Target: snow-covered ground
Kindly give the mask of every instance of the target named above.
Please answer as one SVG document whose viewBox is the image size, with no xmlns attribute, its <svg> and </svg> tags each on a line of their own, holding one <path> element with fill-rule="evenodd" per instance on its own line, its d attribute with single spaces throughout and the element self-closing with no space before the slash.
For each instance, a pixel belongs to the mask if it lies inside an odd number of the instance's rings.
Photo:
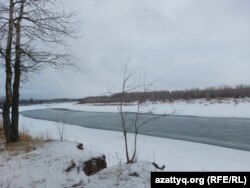
<svg viewBox="0 0 250 188">
<path fill-rule="evenodd" d="M 113 187 L 149 187 L 150 183 L 150 171 L 155 170 L 151 162 L 141 162 L 127 165 L 125 164 L 119 164 L 106 169 L 93 176 L 87 176 L 82 170 L 83 162 L 95 157 L 102 155 L 86 149 L 80 150 L 76 148 L 77 143 L 62 141 L 64 142 L 56 141 L 48 142 L 34 146 L 34 150 L 30 152 L 26 152 L 14 153 L 17 151 L 0 152 L 0 188 L 25 188 L 30 187 L 41 188 L 48 187 L 46 188 L 79 187 L 98 188 L 102 187 L 106 188 Z M 71 170 L 65 171 L 72 165 L 72 161 L 75 165 Z M 134 176 L 135 174 L 139 176 Z"/>
<path fill-rule="evenodd" d="M 149 136 L 139 135 L 138 142 L 138 160 L 147 162 L 141 162 L 130 165 L 122 164 L 125 162 L 124 141 L 121 132 L 92 129 L 71 125 L 64 124 L 64 132 L 63 139 L 71 142 L 53 142 L 26 154 L 15 155 L 10 158 L 5 152 L 0 152 L 0 188 L 3 182 L 5 187 L 8 182 L 17 187 L 69 187 L 76 183 L 81 182 L 83 186 L 91 188 L 96 187 L 150 187 L 150 171 L 155 170 L 150 162 L 155 162 L 160 165 L 166 165 L 165 171 L 250 171 L 250 152 L 197 143 L 155 137 Z M 178 115 L 185 115 L 235 117 L 250 117 L 247 109 L 250 109 L 250 103 L 246 100 L 238 102 L 236 106 L 233 101 L 224 101 L 223 103 L 209 104 L 199 101 L 188 103 L 181 101 L 171 104 L 149 104 L 150 109 L 155 113 L 161 113 L 175 110 Z M 75 170 L 70 173 L 65 173 L 64 170 L 68 166 L 71 159 L 78 162 L 84 159 L 104 153 L 108 164 L 108 168 L 90 177 L 80 174 Z M 33 119 L 20 116 L 20 130 L 29 130 L 29 133 L 34 136 L 48 135 L 54 139 L 59 139 L 59 133 L 55 122 Z M 21 111 L 42 108 L 64 108 L 72 110 L 90 111 L 97 112 L 117 112 L 117 106 L 113 105 L 108 106 L 94 105 L 82 105 L 71 103 L 63 103 L 59 104 L 47 104 L 21 107 Z M 76 149 L 75 143 L 83 143 L 85 150 L 81 151 Z M 133 111 L 136 106 L 130 105 L 126 107 L 126 111 Z M 129 176 L 135 172 L 138 173 L 139 177 Z M 130 144 L 133 143 L 131 139 L 133 135 L 129 135 Z"/>
<path fill-rule="evenodd" d="M 80 163 L 80 160 L 88 160 L 92 157 L 99 156 L 96 154 L 92 153 L 89 151 L 80 150 L 76 148 L 76 144 L 69 142 L 57 142 L 49 142 L 44 144 L 40 144 L 35 147 L 34 151 L 28 152 L 22 152 L 18 154 L 14 154 L 10 151 L 0 155 L 0 187 L 52 187 L 63 187 L 72 185 L 76 182 L 80 182 L 82 174 L 74 173 L 67 173 L 63 171 L 70 165 L 72 159 L 76 164 Z"/>
<path fill-rule="evenodd" d="M 165 164 L 168 171 L 224 171 L 228 171 L 232 170 L 241 171 L 241 170 L 248 171 L 250 170 L 250 152 L 202 144 L 189 142 L 141 135 L 140 134 L 138 142 L 138 160 L 149 161 L 155 161 L 161 165 Z M 92 129 L 69 125 L 64 125 L 64 139 L 70 141 L 83 143 L 89 151 L 97 151 L 105 154 L 107 159 L 108 167 L 119 163 L 120 161 L 125 162 L 124 143 L 121 131 L 120 132 Z M 54 139 L 59 139 L 58 131 L 55 122 L 32 119 L 24 117 L 21 117 L 21 128 L 24 127 L 28 129 L 32 135 L 38 136 L 45 133 L 46 130 Z"/>
<path fill-rule="evenodd" d="M 154 161 L 154 155 L 156 161 L 167 166 L 167 170 L 199 170 L 250 170 L 250 152 L 231 149 L 196 143 L 140 135 L 139 138 L 139 160 Z M 176 110 L 176 114 L 183 115 L 210 116 L 219 117 L 250 117 L 250 103 L 249 99 L 230 99 L 226 100 L 218 101 L 195 100 L 190 103 L 183 101 L 177 101 L 171 104 L 167 103 L 148 104 L 149 108 L 154 110 L 154 113 L 162 113 L 169 111 L 164 109 L 168 107 L 170 111 L 174 109 Z M 82 142 L 91 149 L 99 151 L 107 154 L 107 161 L 109 165 L 117 164 L 121 158 L 124 162 L 123 136 L 120 132 L 90 129 L 77 126 L 67 125 L 65 128 L 65 139 L 76 142 Z M 43 108 L 63 108 L 73 110 L 100 112 L 117 112 L 118 108 L 117 105 L 98 105 L 67 103 L 61 103 L 57 104 L 49 104 L 30 106 L 25 106 L 21 107 L 21 110 L 25 110 Z M 21 117 L 21 124 L 28 127 L 31 132 L 36 135 L 41 133 L 47 130 L 55 138 L 58 136 L 56 127 L 54 122 L 32 119 L 24 117 Z M 126 111 L 136 111 L 136 106 L 134 105 L 126 105 Z"/>
<path fill-rule="evenodd" d="M 166 165 L 165 171 L 250 171 L 250 152 L 196 143 L 140 135 L 138 142 L 138 159 L 140 162 L 128 165 L 124 164 L 125 160 L 124 145 L 122 135 L 123 134 L 119 132 L 91 129 L 66 124 L 64 127 L 64 133 L 63 138 L 68 141 L 61 142 L 57 141 L 47 143 L 43 146 L 39 147 L 35 150 L 28 153 L 15 154 L 9 155 L 5 152 L 0 152 L 0 187 L 31 187 L 46 187 L 51 188 L 70 187 L 79 184 L 78 187 L 99 188 L 118 187 L 122 188 L 127 187 L 150 187 L 150 171 L 156 170 L 151 163 L 155 161 L 159 166 Z M 30 134 L 34 136 L 40 136 L 44 133 L 54 139 L 59 139 L 59 134 L 56 124 L 53 122 L 42 120 L 38 120 L 27 118 L 20 116 L 21 130 L 28 129 Z M 77 165 L 93 156 L 99 156 L 104 153 L 109 167 L 92 176 L 88 177 L 82 172 L 79 173 L 75 168 L 67 174 L 64 170 L 70 165 L 71 160 L 75 161 Z M 83 151 L 76 149 L 76 143 L 83 143 L 84 147 Z M 132 175 L 137 173 L 139 176 Z"/>
<path fill-rule="evenodd" d="M 234 99 L 212 100 L 208 101 L 203 99 L 188 101 L 179 100 L 172 103 L 165 103 L 159 102 L 154 103 L 148 102 L 146 106 L 140 111 L 144 112 L 151 112 L 157 114 L 161 114 L 165 113 L 177 115 L 188 115 L 192 116 L 213 117 L 233 117 L 246 118 L 250 118 L 250 99 L 246 98 L 247 99 Z M 101 104 L 87 104 L 65 103 L 60 103 L 56 104 L 49 104 L 26 106 L 22 106 L 20 110 L 25 110 L 47 108 L 63 108 L 73 110 L 93 112 L 118 112 L 118 105 L 116 104 L 105 105 Z M 136 104 L 131 103 L 124 107 L 124 110 L 128 112 L 136 112 L 137 108 Z"/>
</svg>

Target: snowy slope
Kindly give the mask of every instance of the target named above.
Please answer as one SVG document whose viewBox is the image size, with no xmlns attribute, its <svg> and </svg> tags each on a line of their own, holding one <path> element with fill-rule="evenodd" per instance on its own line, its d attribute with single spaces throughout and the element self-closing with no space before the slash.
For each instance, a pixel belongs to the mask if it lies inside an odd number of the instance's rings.
<svg viewBox="0 0 250 188">
<path fill-rule="evenodd" d="M 83 187 L 90 188 L 99 188 L 103 187 L 108 188 L 116 187 L 123 188 L 149 188 L 150 186 L 150 172 L 155 170 L 152 164 L 148 162 L 143 162 L 141 161 L 133 164 L 119 164 L 103 170 L 101 171 L 97 174 L 91 177 L 90 177 L 89 181 L 90 182 Z"/>
<path fill-rule="evenodd" d="M 63 187 L 71 186 L 75 183 L 78 182 L 82 179 L 83 173 L 82 171 L 79 175 L 76 171 L 68 173 L 63 171 L 70 165 L 71 160 L 74 160 L 76 164 L 80 163 L 82 161 L 88 160 L 92 157 L 98 156 L 98 153 L 93 153 L 92 151 L 88 151 L 80 150 L 76 148 L 76 143 L 66 142 L 49 142 L 42 145 L 36 146 L 36 150 L 29 152 L 22 152 L 18 154 L 14 154 L 11 152 L 1 152 L 0 157 L 0 188 L 2 184 L 5 188 L 9 183 L 9 187 L 17 187 L 15 188 L 24 187 Z"/>
<path fill-rule="evenodd" d="M 36 150 L 29 152 L 22 152 L 18 153 L 4 152 L 0 152 L 0 188 L 25 188 L 29 187 L 44 188 L 80 187 L 97 188 L 101 187 L 105 188 L 114 187 L 150 187 L 150 171 L 155 170 L 151 162 L 140 162 L 133 164 L 125 165 L 127 164 L 119 164 L 103 170 L 95 175 L 91 176 L 87 176 L 80 168 L 79 172 L 76 167 L 68 172 L 64 171 L 70 166 L 72 159 L 76 164 L 76 166 L 80 166 L 83 162 L 93 157 L 97 157 L 101 155 L 88 150 L 78 150 L 75 143 L 63 141 L 64 142 L 54 141 L 48 142 L 43 145 L 36 146 Z M 139 176 L 134 176 L 135 174 Z"/>
</svg>

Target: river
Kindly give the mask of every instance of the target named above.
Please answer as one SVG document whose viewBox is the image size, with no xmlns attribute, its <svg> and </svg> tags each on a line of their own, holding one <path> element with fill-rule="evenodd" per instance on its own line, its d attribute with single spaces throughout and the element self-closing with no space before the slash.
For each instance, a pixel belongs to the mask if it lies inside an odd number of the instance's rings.
<svg viewBox="0 0 250 188">
<path fill-rule="evenodd" d="M 140 134 L 174 139 L 197 142 L 230 148 L 250 151 L 250 119 L 246 118 L 221 118 L 207 117 L 185 116 L 176 116 L 173 115 L 160 118 L 150 122 L 140 129 Z M 93 112 L 86 112 L 63 109 L 49 108 L 47 109 L 39 109 L 20 112 L 23 116 L 38 119 L 62 122 L 89 128 L 109 130 L 117 131 L 121 131 L 121 119 L 119 113 Z M 142 114 L 142 121 L 143 121 L 154 116 L 151 114 Z M 134 113 L 126 113 L 127 119 L 133 119 L 135 115 Z"/>
</svg>

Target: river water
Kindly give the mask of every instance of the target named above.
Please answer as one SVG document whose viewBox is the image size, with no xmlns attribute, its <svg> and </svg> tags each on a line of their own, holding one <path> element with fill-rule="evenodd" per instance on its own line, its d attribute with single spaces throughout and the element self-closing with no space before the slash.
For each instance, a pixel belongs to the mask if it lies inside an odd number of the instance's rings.
<svg viewBox="0 0 250 188">
<path fill-rule="evenodd" d="M 246 118 L 222 118 L 206 117 L 184 116 L 176 116 L 173 115 L 160 118 L 150 122 L 140 129 L 140 134 L 155 136 L 202 143 L 244 150 L 250 151 L 250 119 Z M 108 130 L 121 131 L 121 119 L 119 113 L 87 112 L 63 109 L 49 108 L 47 109 L 41 109 L 25 111 L 21 113 L 24 116 L 32 118 L 54 121 L 63 122 L 84 127 L 91 128 Z M 142 117 L 141 122 L 153 117 L 153 114 L 143 114 Z M 127 113 L 125 114 L 130 123 L 135 116 L 134 113 Z"/>
</svg>

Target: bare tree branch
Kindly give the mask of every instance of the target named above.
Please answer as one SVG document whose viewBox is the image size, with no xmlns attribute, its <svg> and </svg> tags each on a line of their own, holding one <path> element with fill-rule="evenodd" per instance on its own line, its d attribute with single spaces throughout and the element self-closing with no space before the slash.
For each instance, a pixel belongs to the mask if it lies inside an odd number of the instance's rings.
<svg viewBox="0 0 250 188">
<path fill-rule="evenodd" d="M 137 83 L 133 85 L 128 85 L 129 81 L 134 77 L 135 71 L 130 72 L 128 71 L 128 67 L 129 61 L 128 61 L 125 66 L 123 74 L 122 86 L 122 90 L 119 94 L 120 100 L 118 108 L 120 114 L 121 120 L 121 125 L 124 138 L 125 147 L 125 151 L 127 163 L 132 163 L 136 161 L 137 154 L 137 139 L 140 129 L 145 125 L 155 120 L 166 116 L 168 114 L 159 114 L 161 115 L 152 114 L 149 116 L 141 111 L 142 107 L 147 107 L 147 104 L 145 104 L 146 100 L 146 96 L 145 96 L 148 90 L 153 84 L 155 82 L 152 82 L 148 84 L 146 84 L 145 77 L 142 82 L 140 77 Z M 134 112 L 134 117 L 127 117 L 127 115 L 124 111 L 125 102 L 126 102 L 130 101 L 126 99 L 127 93 L 132 91 L 136 93 L 137 90 L 142 90 L 142 92 L 140 92 L 140 97 L 136 97 L 137 99 L 136 104 L 137 108 L 135 114 Z M 132 154 L 129 153 L 128 134 L 128 132 L 132 132 L 134 135 L 133 145 L 132 150 Z M 143 97 L 142 98 L 142 93 L 144 93 Z"/>
<path fill-rule="evenodd" d="M 76 28 L 77 24 L 71 21 L 75 13 L 66 13 L 58 7 L 59 0 L 47 1 L 49 0 L 7 0 L 0 3 L 0 58 L 4 59 L 6 78 L 6 88 L 5 86 L 6 99 L 3 111 L 3 117 L 6 136 L 7 141 L 18 141 L 18 118 L 19 112 L 18 108 L 19 102 L 19 93 L 21 78 L 24 74 L 27 78 L 28 73 L 33 72 L 40 71 L 47 66 L 49 66 L 59 70 L 66 66 L 74 66 L 74 60 L 69 50 L 68 39 L 74 39 L 78 37 Z M 11 118 L 10 115 L 10 108 L 11 112 Z"/>
</svg>

